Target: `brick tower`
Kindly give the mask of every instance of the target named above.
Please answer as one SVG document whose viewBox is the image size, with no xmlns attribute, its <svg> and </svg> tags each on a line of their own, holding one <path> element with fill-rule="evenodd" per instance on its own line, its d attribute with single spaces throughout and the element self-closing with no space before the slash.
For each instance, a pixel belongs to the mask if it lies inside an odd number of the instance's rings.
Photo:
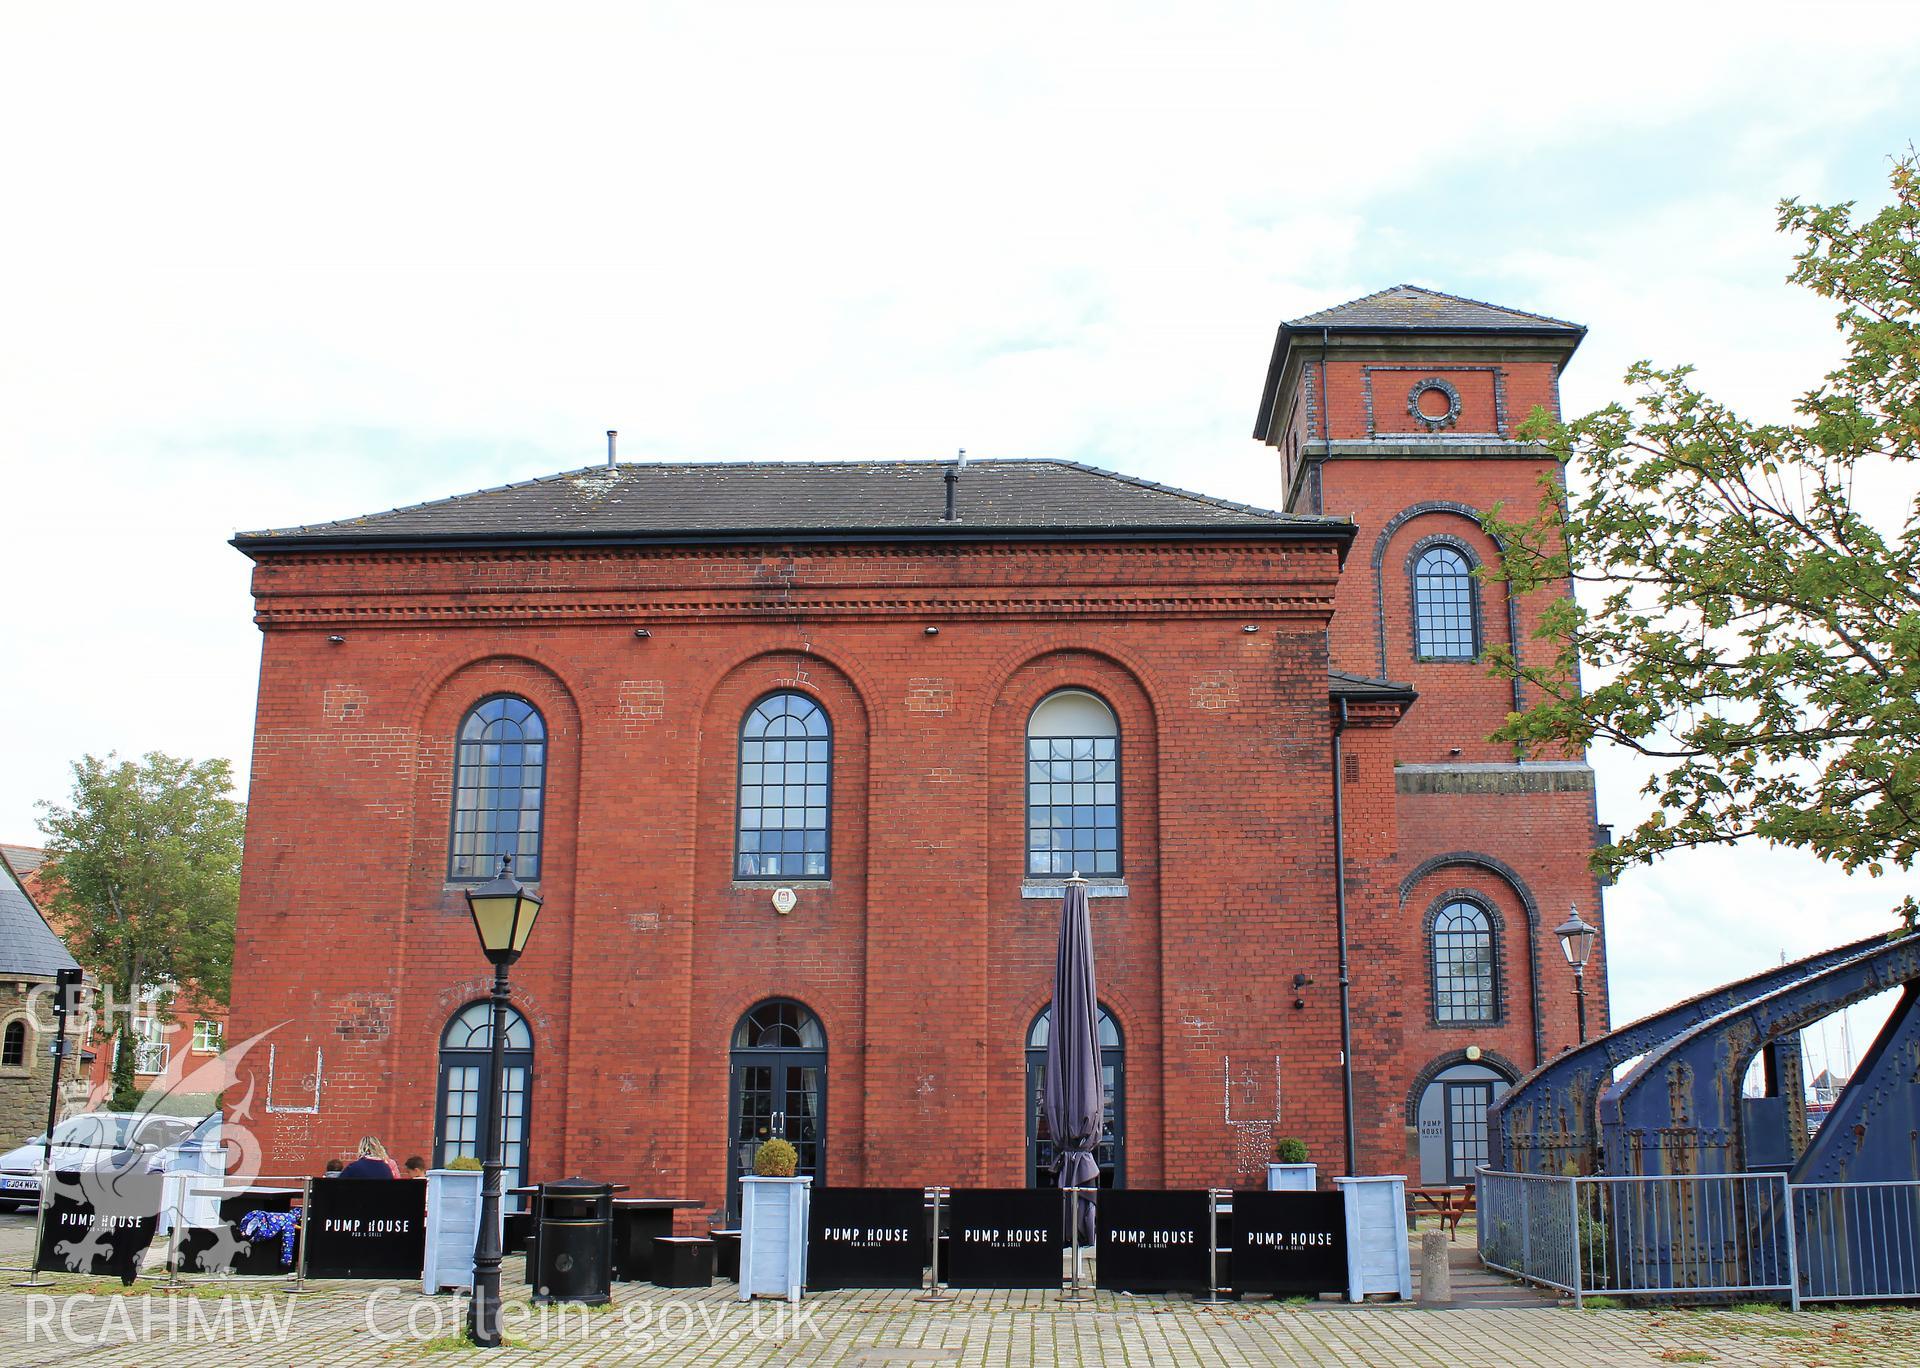
<svg viewBox="0 0 1920 1368">
<path fill-rule="evenodd" d="M 1400 971 L 1354 975 L 1355 1054 L 1364 1066 L 1369 1028 L 1397 1027 L 1403 1076 L 1359 1108 L 1402 1106 L 1409 1129 L 1409 1173 L 1429 1182 L 1470 1180 L 1472 1159 L 1484 1137 L 1484 1106 L 1516 1076 L 1575 1041 L 1573 979 L 1553 933 L 1574 903 L 1597 925 L 1601 892 L 1586 863 L 1599 835 L 1591 771 L 1584 757 L 1537 757 L 1487 739 L 1511 711 L 1529 704 L 1518 685 L 1488 676 L 1486 647 L 1510 644 L 1524 660 L 1544 648 L 1532 639 L 1543 603 L 1472 575 L 1502 554 L 1479 521 L 1496 503 L 1531 511 L 1543 476 L 1557 469 L 1552 453 L 1515 435 L 1535 407 L 1559 415 L 1558 377 L 1585 333 L 1580 325 L 1403 284 L 1281 325 L 1253 435 L 1281 452 L 1288 511 L 1352 517 L 1359 529 L 1338 588 L 1328 650 L 1333 669 L 1412 685 L 1420 700 L 1390 733 L 1394 781 L 1392 925 L 1369 933 L 1356 922 L 1355 962 L 1397 962 Z M 1606 1027 L 1605 956 L 1597 950 L 1588 971 L 1590 1033 Z"/>
</svg>

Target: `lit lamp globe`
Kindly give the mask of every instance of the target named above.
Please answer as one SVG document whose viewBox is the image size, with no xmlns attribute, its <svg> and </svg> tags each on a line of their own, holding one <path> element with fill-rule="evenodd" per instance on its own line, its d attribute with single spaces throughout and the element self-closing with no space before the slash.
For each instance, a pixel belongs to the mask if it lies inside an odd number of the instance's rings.
<svg viewBox="0 0 1920 1368">
<path fill-rule="evenodd" d="M 1596 928 L 1582 920 L 1575 904 L 1569 908 L 1571 913 L 1569 920 L 1558 927 L 1555 933 L 1559 939 L 1568 962 L 1577 974 L 1582 973 L 1588 961 L 1597 933 Z"/>
<path fill-rule="evenodd" d="M 494 879 L 465 893 L 477 933 L 486 955 L 496 965 L 512 964 L 524 950 L 542 906 L 541 898 L 514 879 L 511 874 L 512 856 L 503 854 L 500 871 Z"/>
</svg>

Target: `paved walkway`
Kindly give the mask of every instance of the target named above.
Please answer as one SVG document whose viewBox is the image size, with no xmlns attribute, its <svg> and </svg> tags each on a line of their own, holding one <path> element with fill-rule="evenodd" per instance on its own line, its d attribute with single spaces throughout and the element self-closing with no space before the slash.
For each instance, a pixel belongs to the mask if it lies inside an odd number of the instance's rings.
<svg viewBox="0 0 1920 1368">
<path fill-rule="evenodd" d="M 509 1285 L 511 1351 L 492 1354 L 435 1341 L 460 1330 L 465 1300 L 421 1295 L 417 1284 L 316 1282 L 305 1296 L 207 1283 L 173 1296 L 144 1280 L 128 1293 L 117 1284 L 62 1277 L 39 1289 L 0 1288 L 0 1368 L 53 1363 L 118 1368 L 221 1364 L 357 1365 L 497 1363 L 539 1365 L 855 1365 L 872 1368 L 919 1364 L 1301 1365 L 1597 1368 L 1689 1363 L 1907 1368 L 1920 1360 L 1920 1313 L 1892 1310 L 1695 1312 L 1581 1311 L 1554 1306 L 1424 1310 L 1414 1307 L 1248 1302 L 1203 1307 L 1187 1299 L 1101 1294 L 1081 1308 L 1065 1307 L 1052 1292 L 975 1292 L 932 1306 L 905 1292 L 841 1292 L 810 1295 L 798 1310 L 776 1303 L 739 1304 L 729 1284 L 693 1293 L 622 1284 L 610 1309 L 533 1308 L 517 1280 Z M 0 1228 L 0 1257 L 23 1252 L 20 1232 Z"/>
</svg>

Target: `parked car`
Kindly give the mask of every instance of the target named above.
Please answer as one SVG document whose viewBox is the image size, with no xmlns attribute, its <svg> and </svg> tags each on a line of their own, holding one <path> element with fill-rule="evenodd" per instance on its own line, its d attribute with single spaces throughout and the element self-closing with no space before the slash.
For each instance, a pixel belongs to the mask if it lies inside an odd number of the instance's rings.
<svg viewBox="0 0 1920 1368">
<path fill-rule="evenodd" d="M 162 1115 L 140 1112 L 91 1112 L 68 1118 L 54 1127 L 52 1161 L 58 1171 L 122 1164 L 143 1153 L 149 1156 L 150 1167 L 166 1171 L 174 1167 L 184 1144 L 219 1143 L 221 1118 L 217 1113 L 202 1117 Z M 0 1156 L 0 1212 L 37 1205 L 40 1192 L 40 1169 L 45 1161 L 45 1133 Z"/>
</svg>

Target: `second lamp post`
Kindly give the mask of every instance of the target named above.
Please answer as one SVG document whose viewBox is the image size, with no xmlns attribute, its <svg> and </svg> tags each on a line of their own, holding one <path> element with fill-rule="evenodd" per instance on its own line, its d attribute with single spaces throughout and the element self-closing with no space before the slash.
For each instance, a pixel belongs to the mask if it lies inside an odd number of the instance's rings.
<svg viewBox="0 0 1920 1368">
<path fill-rule="evenodd" d="M 1597 935 L 1597 929 L 1581 919 L 1576 904 L 1570 904 L 1570 919 L 1555 930 L 1567 959 L 1574 972 L 1578 1037 L 1579 1044 L 1586 1043 L 1586 996 L 1584 986 L 1584 971 Z"/>
<path fill-rule="evenodd" d="M 473 1292 L 469 1332 L 474 1344 L 494 1348 L 501 1345 L 500 1288 L 503 1253 L 501 1234 L 502 1215 L 504 1046 L 510 989 L 508 969 L 525 949 L 543 901 L 512 877 L 512 856 L 503 854 L 498 877 L 466 893 L 466 897 L 483 950 L 495 969 L 484 1141 L 482 1205 L 474 1261 Z"/>
</svg>

